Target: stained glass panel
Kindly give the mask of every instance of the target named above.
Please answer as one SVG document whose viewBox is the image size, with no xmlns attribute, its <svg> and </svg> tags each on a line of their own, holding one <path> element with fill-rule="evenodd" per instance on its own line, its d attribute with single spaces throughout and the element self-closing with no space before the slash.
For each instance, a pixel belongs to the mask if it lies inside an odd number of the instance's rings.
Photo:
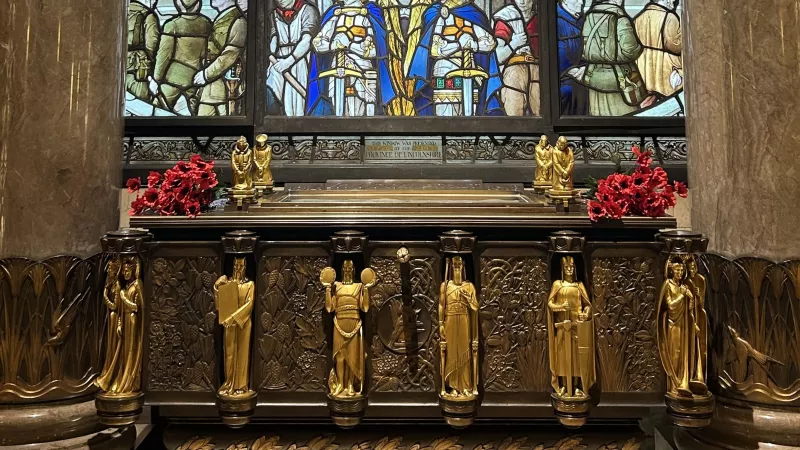
<svg viewBox="0 0 800 450">
<path fill-rule="evenodd" d="M 246 22 L 247 0 L 130 0 L 128 6 L 128 50 L 126 74 L 126 116 L 223 116 L 244 114 L 245 64 L 247 26 Z"/>
<path fill-rule="evenodd" d="M 681 11 L 680 0 L 556 0 L 561 111 L 563 115 L 668 117 L 684 115 Z"/>
<path fill-rule="evenodd" d="M 539 67 L 539 25 L 537 0 L 515 0 L 505 3 L 501 0 L 318 0 L 270 0 L 272 4 L 269 13 L 269 59 L 266 76 L 266 109 L 269 116 L 327 116 L 350 117 L 373 116 L 537 116 L 540 108 Z"/>
</svg>

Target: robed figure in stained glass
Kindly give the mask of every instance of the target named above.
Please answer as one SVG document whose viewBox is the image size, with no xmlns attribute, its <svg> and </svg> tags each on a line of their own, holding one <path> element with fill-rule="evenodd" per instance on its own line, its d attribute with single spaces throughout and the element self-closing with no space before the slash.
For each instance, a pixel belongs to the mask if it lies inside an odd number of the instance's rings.
<svg viewBox="0 0 800 450">
<path fill-rule="evenodd" d="M 502 69 L 503 88 L 501 92 L 503 105 L 506 114 L 510 116 L 538 115 L 540 103 L 539 82 L 539 57 L 538 17 L 534 0 L 514 0 L 512 4 L 507 5 L 494 14 L 494 34 L 497 39 L 497 57 Z"/>
<path fill-rule="evenodd" d="M 583 42 L 582 31 L 584 19 L 583 12 L 585 0 L 559 0 L 556 9 L 557 13 L 558 61 L 559 72 L 563 77 L 569 69 L 585 64 L 583 57 Z M 561 81 L 560 92 L 561 113 L 565 115 L 588 115 L 588 88 L 572 78 L 566 77 Z"/>
<path fill-rule="evenodd" d="M 683 67 L 681 55 L 682 45 L 682 36 L 680 20 L 674 9 L 677 2 L 673 0 L 652 0 L 634 19 L 634 27 L 644 49 L 636 62 L 649 92 L 657 92 L 664 96 L 670 96 L 683 86 Z"/>
<path fill-rule="evenodd" d="M 315 52 L 311 57 L 308 92 L 307 114 L 321 116 L 371 116 L 384 114 L 384 106 L 392 101 L 395 95 L 387 62 L 387 48 L 386 27 L 380 8 L 373 3 L 360 0 L 344 0 L 333 5 L 324 15 L 321 21 L 321 30 L 312 42 Z"/>
<path fill-rule="evenodd" d="M 386 107 L 386 115 L 401 116 L 411 116 L 416 114 L 413 100 L 415 81 L 406 77 L 411 59 L 418 45 L 422 31 L 422 16 L 433 0 L 376 0 L 382 11 L 386 23 L 388 58 L 388 64 L 392 82 L 397 95 Z"/>
<path fill-rule="evenodd" d="M 445 0 L 430 6 L 423 16 L 423 35 L 411 61 L 408 77 L 415 79 L 415 104 L 418 115 L 461 116 L 503 115 L 499 96 L 502 85 L 495 49 L 497 40 L 490 34 L 491 26 L 485 14 L 469 0 Z"/>
<path fill-rule="evenodd" d="M 310 55 L 312 38 L 316 35 L 319 29 L 319 14 L 313 2 L 302 0 L 276 0 L 270 30 L 270 61 L 267 74 L 268 106 L 279 102 L 282 107 L 282 113 L 287 116 L 301 116 L 305 114 Z"/>
</svg>

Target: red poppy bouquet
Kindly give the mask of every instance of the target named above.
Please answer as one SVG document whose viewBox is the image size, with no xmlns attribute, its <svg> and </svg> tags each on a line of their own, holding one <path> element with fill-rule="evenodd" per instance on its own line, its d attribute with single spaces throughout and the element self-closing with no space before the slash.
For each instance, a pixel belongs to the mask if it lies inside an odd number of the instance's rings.
<svg viewBox="0 0 800 450">
<path fill-rule="evenodd" d="M 188 163 L 180 161 L 173 168 L 166 171 L 163 176 L 159 172 L 151 171 L 147 179 L 147 189 L 141 192 L 141 178 L 130 178 L 127 182 L 128 193 L 138 192 L 137 197 L 131 204 L 130 215 L 138 215 L 147 210 L 163 215 L 185 215 L 191 217 L 195 217 L 214 200 L 213 188 L 218 184 L 213 161 L 205 161 L 198 155 L 193 155 Z"/>
<path fill-rule="evenodd" d="M 615 173 L 598 181 L 594 199 L 587 202 L 588 213 L 592 221 L 597 221 L 601 218 L 619 219 L 624 216 L 633 215 L 652 217 L 660 217 L 664 215 L 667 208 L 674 207 L 676 203 L 676 194 L 685 198 L 688 193 L 686 185 L 680 182 L 669 183 L 667 174 L 662 167 L 651 168 L 652 160 L 652 151 L 641 151 L 638 145 L 633 145 L 632 150 L 637 157 L 635 170 L 631 174 Z"/>
</svg>

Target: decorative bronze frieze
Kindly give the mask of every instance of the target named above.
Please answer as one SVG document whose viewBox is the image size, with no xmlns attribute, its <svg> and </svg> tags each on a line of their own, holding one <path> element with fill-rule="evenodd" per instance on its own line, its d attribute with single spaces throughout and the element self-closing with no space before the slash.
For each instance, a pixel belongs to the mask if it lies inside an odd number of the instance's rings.
<svg viewBox="0 0 800 450">
<path fill-rule="evenodd" d="M 144 320 L 147 302 L 141 272 L 144 245 L 153 237 L 144 230 L 124 229 L 114 232 L 107 233 L 101 243 L 107 259 L 106 274 L 102 295 L 107 311 L 107 328 L 105 360 L 102 371 L 93 383 L 101 390 L 96 394 L 95 402 L 101 422 L 107 425 L 121 427 L 135 423 L 141 413 L 144 400 L 142 389 L 142 366 L 144 334 Z"/>
</svg>

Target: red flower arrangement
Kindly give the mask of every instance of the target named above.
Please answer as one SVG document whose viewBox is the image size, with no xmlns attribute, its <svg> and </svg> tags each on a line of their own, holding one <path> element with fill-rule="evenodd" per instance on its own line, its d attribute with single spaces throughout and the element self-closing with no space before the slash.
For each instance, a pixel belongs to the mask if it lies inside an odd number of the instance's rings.
<svg viewBox="0 0 800 450">
<path fill-rule="evenodd" d="M 218 185 L 213 161 L 204 161 L 200 155 L 193 155 L 188 163 L 180 161 L 173 168 L 166 171 L 163 176 L 159 172 L 151 171 L 147 179 L 147 189 L 140 193 L 141 181 L 139 177 L 129 179 L 126 184 L 129 193 L 137 192 L 137 197 L 131 204 L 130 215 L 138 215 L 148 210 L 164 215 L 185 215 L 191 217 L 196 217 L 204 207 L 208 206 L 213 201 L 213 188 Z"/>
<path fill-rule="evenodd" d="M 667 174 L 662 167 L 650 168 L 653 161 L 651 151 L 643 151 L 635 144 L 632 149 L 637 158 L 635 170 L 630 174 L 616 173 L 598 181 L 594 200 L 587 201 L 587 207 L 589 216 L 592 221 L 597 221 L 601 218 L 619 219 L 624 216 L 631 215 L 637 215 L 651 217 L 660 217 L 664 215 L 667 208 L 676 206 L 676 194 L 684 198 L 689 194 L 686 185 L 680 182 L 669 183 Z"/>
</svg>

